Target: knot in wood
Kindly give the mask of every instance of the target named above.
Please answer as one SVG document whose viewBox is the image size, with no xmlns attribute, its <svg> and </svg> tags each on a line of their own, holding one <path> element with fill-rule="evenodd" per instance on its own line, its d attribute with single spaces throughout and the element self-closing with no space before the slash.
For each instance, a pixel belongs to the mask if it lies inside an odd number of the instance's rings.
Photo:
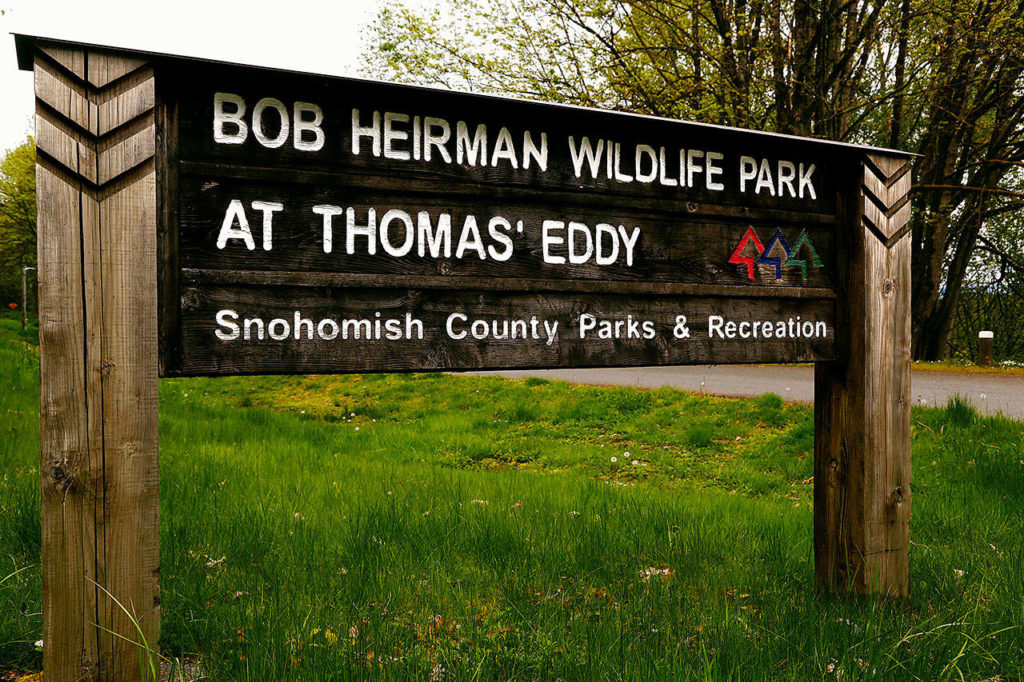
<svg viewBox="0 0 1024 682">
<path fill-rule="evenodd" d="M 699 206 L 698 202 L 694 202 L 686 202 L 685 206 L 686 210 L 690 213 L 694 213 L 698 210 Z"/>
<path fill-rule="evenodd" d="M 105 378 L 109 376 L 116 365 L 115 363 L 109 360 L 102 360 L 100 367 L 100 371 L 101 377 Z"/>
<path fill-rule="evenodd" d="M 187 289 L 182 295 L 181 301 L 183 310 L 193 310 L 199 307 L 199 297 L 198 292 L 194 289 Z"/>
<path fill-rule="evenodd" d="M 903 492 L 901 486 L 897 486 L 894 492 L 894 496 L 896 504 L 901 504 L 903 501 Z"/>
<path fill-rule="evenodd" d="M 837 468 L 838 464 L 835 458 L 831 458 L 829 462 L 829 468 L 833 470 Z"/>
<path fill-rule="evenodd" d="M 894 294 L 896 289 L 896 285 L 895 280 L 891 278 L 887 278 L 883 284 L 883 295 L 887 298 L 891 298 Z"/>
<path fill-rule="evenodd" d="M 443 261 L 438 264 L 437 270 L 439 274 L 443 275 L 447 275 L 451 273 L 451 265 L 448 261 Z"/>
<path fill-rule="evenodd" d="M 63 457 L 59 457 L 52 459 L 50 463 L 48 477 L 52 485 L 62 492 L 66 492 L 73 486 L 77 473 L 77 464 L 81 459 L 82 453 L 76 450 L 72 450 L 64 453 Z"/>
</svg>

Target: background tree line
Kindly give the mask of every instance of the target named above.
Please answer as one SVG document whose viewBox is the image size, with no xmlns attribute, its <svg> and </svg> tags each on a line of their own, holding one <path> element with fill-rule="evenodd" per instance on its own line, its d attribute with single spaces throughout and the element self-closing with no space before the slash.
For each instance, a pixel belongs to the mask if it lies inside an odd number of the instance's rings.
<svg viewBox="0 0 1024 682">
<path fill-rule="evenodd" d="M 12 303 L 22 305 L 22 267 L 36 265 L 35 141 L 30 137 L 21 145 L 6 152 L 0 163 L 0 305 L 4 311 L 9 311 Z M 34 273 L 30 273 L 31 280 L 34 284 Z"/>
<path fill-rule="evenodd" d="M 409 8 L 395 0 L 380 13 L 366 40 L 366 72 L 373 77 L 622 110 L 903 149 L 923 155 L 914 168 L 913 268 L 913 355 L 919 359 L 940 359 L 965 348 L 966 323 L 995 327 L 1000 345 L 1024 336 L 1020 316 L 1000 316 L 992 303 L 1019 308 L 1024 284 L 1024 233 L 1019 227 L 1024 205 L 1024 0 L 446 0 L 428 10 Z M 971 319 L 956 316 L 960 303 L 970 301 Z"/>
</svg>

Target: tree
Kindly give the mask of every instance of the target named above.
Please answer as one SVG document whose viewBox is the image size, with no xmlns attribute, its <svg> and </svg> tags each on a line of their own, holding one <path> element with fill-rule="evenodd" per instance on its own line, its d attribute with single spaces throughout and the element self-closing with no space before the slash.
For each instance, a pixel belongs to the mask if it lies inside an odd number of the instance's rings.
<svg viewBox="0 0 1024 682">
<path fill-rule="evenodd" d="M 35 142 L 30 136 L 23 144 L 7 152 L 0 162 L 0 303 L 21 302 L 21 278 L 23 266 L 36 266 Z"/>
<path fill-rule="evenodd" d="M 916 98 L 921 120 L 911 121 L 906 139 L 917 142 L 917 151 L 925 156 L 915 169 L 915 209 L 912 307 L 914 354 L 919 359 L 945 358 L 959 298 L 985 228 L 997 232 L 1007 227 L 1005 221 L 992 221 L 999 216 L 1020 216 L 1024 197 L 1017 189 L 1024 160 L 1024 2 L 950 0 L 930 5 L 929 24 L 942 29 L 919 47 L 938 56 L 923 73 L 921 95 Z"/>
<path fill-rule="evenodd" d="M 923 155 L 915 167 L 914 255 L 912 292 L 914 355 L 929 359 L 945 357 L 962 284 L 991 216 L 1020 213 L 1022 197 L 1011 188 L 1024 164 L 1024 0 L 671 0 L 451 0 L 428 12 L 415 12 L 395 2 L 382 11 L 368 41 L 366 71 L 376 77 L 640 112 L 678 118 L 907 149 Z"/>
</svg>

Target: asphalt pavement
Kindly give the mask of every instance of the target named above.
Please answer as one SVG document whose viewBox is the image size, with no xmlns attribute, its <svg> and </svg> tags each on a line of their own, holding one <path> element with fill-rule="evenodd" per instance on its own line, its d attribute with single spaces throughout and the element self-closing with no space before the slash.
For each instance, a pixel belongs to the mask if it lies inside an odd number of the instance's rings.
<svg viewBox="0 0 1024 682">
<path fill-rule="evenodd" d="M 813 369 L 809 367 L 729 365 L 645 368 L 534 370 L 479 372 L 475 374 L 520 377 L 533 376 L 586 384 L 635 386 L 649 388 L 668 386 L 715 395 L 734 396 L 758 396 L 768 392 L 776 393 L 788 401 L 813 403 Z M 1024 376 L 927 371 L 913 371 L 912 376 L 912 398 L 917 405 L 944 406 L 951 395 L 958 394 L 966 398 L 982 413 L 1001 412 L 1015 419 L 1024 419 Z"/>
</svg>

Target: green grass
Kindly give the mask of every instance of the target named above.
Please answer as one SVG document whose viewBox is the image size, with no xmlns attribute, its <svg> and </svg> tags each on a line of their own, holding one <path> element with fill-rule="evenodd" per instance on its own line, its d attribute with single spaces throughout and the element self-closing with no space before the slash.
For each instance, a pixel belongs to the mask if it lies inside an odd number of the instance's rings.
<svg viewBox="0 0 1024 682">
<path fill-rule="evenodd" d="M 209 680 L 478 679 L 989 679 L 1015 680 L 1024 675 L 1024 424 L 978 415 L 964 402 L 913 411 L 912 597 L 905 603 L 874 603 L 824 596 L 814 587 L 812 551 L 812 413 L 770 394 L 754 400 L 702 398 L 689 393 L 430 374 L 420 375 L 162 380 L 161 389 L 162 650 L 166 656 L 199 660 Z M 38 670 L 40 663 L 39 519 L 37 357 L 32 338 L 9 320 L 0 322 L 0 670 Z"/>
</svg>

